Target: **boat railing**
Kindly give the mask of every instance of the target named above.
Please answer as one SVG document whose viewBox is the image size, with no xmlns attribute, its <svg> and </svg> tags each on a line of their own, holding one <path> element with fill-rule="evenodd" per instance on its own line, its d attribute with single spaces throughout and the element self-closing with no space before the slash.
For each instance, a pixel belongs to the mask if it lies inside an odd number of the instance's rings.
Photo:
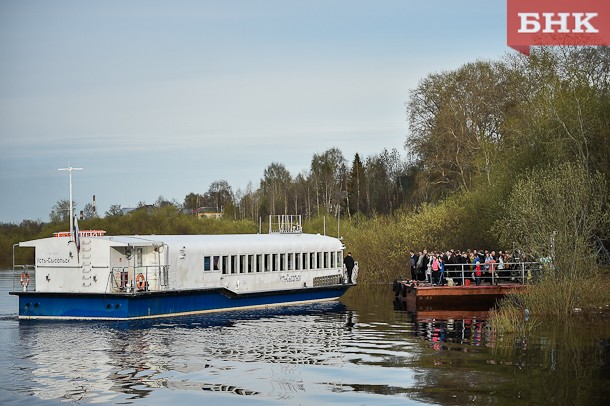
<svg viewBox="0 0 610 406">
<path fill-rule="evenodd" d="M 498 263 L 492 264 L 480 263 L 481 273 L 481 281 L 495 285 L 504 283 L 525 284 L 531 284 L 538 280 L 546 265 L 540 262 L 508 262 L 501 265 Z M 475 269 L 475 264 L 445 264 L 444 279 L 444 285 L 450 281 L 457 285 L 461 285 L 474 284 L 476 280 Z"/>
<path fill-rule="evenodd" d="M 148 266 L 137 266 L 113 267 L 111 274 L 111 288 L 113 292 L 141 293 L 149 291 L 158 291 L 167 290 L 169 286 L 169 265 L 152 265 Z"/>
<path fill-rule="evenodd" d="M 35 265 L 13 265 L 13 275 L 12 279 L 13 285 L 13 291 L 19 290 L 28 291 L 35 291 L 36 284 L 35 273 Z"/>
<path fill-rule="evenodd" d="M 269 215 L 269 233 L 297 234 L 302 232 L 301 215 Z"/>
</svg>

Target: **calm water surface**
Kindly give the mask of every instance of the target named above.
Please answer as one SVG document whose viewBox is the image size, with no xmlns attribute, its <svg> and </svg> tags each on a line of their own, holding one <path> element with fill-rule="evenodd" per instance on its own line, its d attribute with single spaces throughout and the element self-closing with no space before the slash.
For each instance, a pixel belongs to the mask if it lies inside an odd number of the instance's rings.
<svg viewBox="0 0 610 406">
<path fill-rule="evenodd" d="M 592 323 L 581 321 L 574 326 L 550 327 L 533 339 L 491 337 L 482 320 L 423 320 L 395 307 L 390 286 L 352 289 L 340 302 L 269 310 L 247 311 L 133 322 L 18 322 L 17 317 L 17 298 L 7 294 L 12 288 L 12 273 L 1 271 L 0 276 L 0 404 L 42 405 L 64 403 L 138 404 L 144 405 L 205 403 L 210 404 L 348 404 L 352 405 L 481 404 L 513 405 L 518 404 L 606 404 L 610 391 L 610 328 L 606 318 Z"/>
</svg>

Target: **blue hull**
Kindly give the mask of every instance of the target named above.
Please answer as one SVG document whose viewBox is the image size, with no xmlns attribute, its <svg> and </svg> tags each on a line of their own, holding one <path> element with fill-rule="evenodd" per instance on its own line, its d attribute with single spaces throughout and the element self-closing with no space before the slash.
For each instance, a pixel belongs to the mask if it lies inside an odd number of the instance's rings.
<svg viewBox="0 0 610 406">
<path fill-rule="evenodd" d="M 237 294 L 225 289 L 215 289 L 159 292 L 104 294 L 45 293 L 35 292 L 9 292 L 19 296 L 19 319 L 28 319 L 125 320 L 172 316 L 260 307 L 286 305 L 339 299 L 352 285 L 348 284 L 280 291 Z"/>
</svg>

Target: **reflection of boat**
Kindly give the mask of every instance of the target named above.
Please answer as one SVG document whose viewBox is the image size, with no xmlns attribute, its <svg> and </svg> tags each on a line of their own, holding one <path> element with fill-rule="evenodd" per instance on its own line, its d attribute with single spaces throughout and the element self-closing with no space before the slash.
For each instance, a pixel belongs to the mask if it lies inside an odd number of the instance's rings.
<svg viewBox="0 0 610 406">
<path fill-rule="evenodd" d="M 353 283 L 344 281 L 342 260 L 344 247 L 340 240 L 332 237 L 302 233 L 300 216 L 278 216 L 270 225 L 269 234 L 233 235 L 194 235 L 106 236 L 101 233 L 76 233 L 19 243 L 18 247 L 33 247 L 35 251 L 35 266 L 23 267 L 14 275 L 24 290 L 15 290 L 9 293 L 19 296 L 19 319 L 132 319 L 198 313 L 243 308 L 272 306 L 330 300 L 339 298 Z M 33 269 L 34 282 L 29 286 L 29 269 Z"/>
</svg>

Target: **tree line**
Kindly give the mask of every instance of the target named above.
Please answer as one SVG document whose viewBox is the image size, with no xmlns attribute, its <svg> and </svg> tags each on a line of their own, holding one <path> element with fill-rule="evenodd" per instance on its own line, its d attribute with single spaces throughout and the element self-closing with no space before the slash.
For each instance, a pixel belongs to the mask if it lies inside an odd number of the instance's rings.
<svg viewBox="0 0 610 406">
<path fill-rule="evenodd" d="M 232 186 L 225 180 L 217 180 L 211 183 L 206 192 L 192 192 L 186 195 L 182 202 L 166 200 L 162 195 L 151 205 L 158 208 L 171 205 L 187 213 L 203 207 L 211 208 L 223 213 L 225 217 L 237 220 L 249 219 L 258 222 L 259 217 L 265 218 L 269 215 L 297 213 L 309 218 L 326 212 L 349 217 L 359 214 L 368 217 L 374 214 L 387 215 L 401 206 L 406 196 L 407 165 L 405 160 L 396 149 L 389 151 L 385 149 L 380 153 L 369 156 L 363 160 L 357 152 L 350 165 L 339 148 L 333 147 L 321 153 L 314 154 L 309 169 L 294 176 L 288 171 L 283 163 L 273 162 L 265 168 L 263 176 L 255 189 L 251 181 L 244 191 L 238 189 L 234 192 Z M 69 206 L 68 200 L 62 199 L 52 208 L 49 216 L 50 222 L 64 222 L 68 220 Z M 87 203 L 81 212 L 81 218 L 88 219 L 99 217 L 92 203 Z M 104 217 L 115 217 L 124 214 L 123 209 L 120 205 L 114 204 L 104 213 Z M 142 200 L 137 207 L 148 206 Z M 74 212 L 78 213 L 74 205 Z"/>
<path fill-rule="evenodd" d="M 542 47 L 533 49 L 529 58 L 513 52 L 497 60 L 469 62 L 457 69 L 429 74 L 406 96 L 406 114 L 409 125 L 404 157 L 396 150 L 386 150 L 364 158 L 357 153 L 349 162 L 338 147 L 314 154 L 309 169 L 292 175 L 281 162 L 274 162 L 267 166 L 259 182 L 236 191 L 224 180 L 216 180 L 204 191 L 188 193 L 181 202 L 158 198 L 147 217 L 143 214 L 124 216 L 121 206 L 115 204 L 101 217 L 88 204 L 82 209 L 86 223 L 104 225 L 110 233 L 144 233 L 146 229 L 156 233 L 184 233 L 205 231 L 194 222 L 180 218 L 198 207 L 211 207 L 224 212 L 223 228 L 234 230 L 228 221 L 236 221 L 256 233 L 259 218 L 272 214 L 302 214 L 320 232 L 321 218 L 341 220 L 341 233 L 367 273 L 360 277 L 387 281 L 401 272 L 409 247 L 441 250 L 491 247 L 537 249 L 549 246 L 550 237 L 530 227 L 543 227 L 532 219 L 537 217 L 515 213 L 519 205 L 548 214 L 560 208 L 542 197 L 525 193 L 521 185 L 543 190 L 556 190 L 538 186 L 529 179 L 547 180 L 571 174 L 584 174 L 596 184 L 584 188 L 561 189 L 564 194 L 596 192 L 590 198 L 601 207 L 586 212 L 599 214 L 600 220 L 585 232 L 604 237 L 608 236 L 607 205 L 608 186 L 610 175 L 610 47 Z M 46 223 L 26 220 L 20 225 L 0 224 L 0 229 L 8 244 L 0 248 L 9 250 L 17 235 L 32 236 L 46 227 Z M 67 223 L 67 201 L 60 202 L 52 209 L 51 224 Z M 539 216 L 559 230 L 558 218 L 566 219 L 565 212 L 554 216 Z M 171 214 L 173 222 L 163 221 L 156 213 Z M 529 223 L 518 228 L 519 218 L 527 218 Z M 534 234 L 546 240 L 533 241 Z M 566 188 L 572 183 L 564 182 L 559 185 Z M 157 231 L 164 223 L 168 229 Z"/>
</svg>

